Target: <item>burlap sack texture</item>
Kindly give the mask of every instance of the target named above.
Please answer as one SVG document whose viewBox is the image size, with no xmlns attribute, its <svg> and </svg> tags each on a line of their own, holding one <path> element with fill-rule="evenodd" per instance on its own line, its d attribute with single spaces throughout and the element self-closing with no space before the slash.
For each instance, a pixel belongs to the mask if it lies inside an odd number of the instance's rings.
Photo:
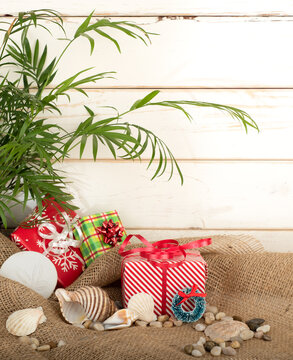
<svg viewBox="0 0 293 360">
<path fill-rule="evenodd" d="M 195 331 L 188 323 L 181 327 L 168 329 L 161 329 L 132 327 L 128 329 L 100 332 L 78 328 L 66 323 L 62 318 L 58 304 L 53 296 L 48 301 L 20 284 L 0 277 L 0 359 L 100 359 L 139 360 L 192 359 L 182 351 L 183 345 L 196 342 L 201 334 Z M 273 341 L 269 342 L 255 339 L 244 342 L 233 359 L 250 360 L 271 359 L 293 359 L 293 304 L 293 281 L 292 277 L 293 261 L 293 254 L 265 253 L 260 243 L 251 236 L 213 236 L 213 245 L 200 250 L 209 265 L 209 276 L 207 286 L 208 302 L 217 306 L 228 314 L 241 316 L 245 319 L 262 316 L 272 327 L 271 334 Z M 68 345 L 43 353 L 37 353 L 28 346 L 20 344 L 17 338 L 6 331 L 5 324 L 8 315 L 15 310 L 38 306 L 42 306 L 48 319 L 46 323 L 40 325 L 34 335 L 43 343 L 63 339 Z M 70 288 L 73 289 L 88 284 L 105 287 L 115 301 L 122 296 L 118 285 L 111 284 L 120 279 L 120 266 L 121 260 L 116 248 L 96 260 Z M 6 238 L 0 235 L 0 265 L 10 255 L 19 250 Z M 194 239 L 180 239 L 183 244 Z M 208 354 L 201 359 L 211 359 L 212 355 Z M 220 359 L 232 359 L 227 356 L 221 356 Z"/>
</svg>

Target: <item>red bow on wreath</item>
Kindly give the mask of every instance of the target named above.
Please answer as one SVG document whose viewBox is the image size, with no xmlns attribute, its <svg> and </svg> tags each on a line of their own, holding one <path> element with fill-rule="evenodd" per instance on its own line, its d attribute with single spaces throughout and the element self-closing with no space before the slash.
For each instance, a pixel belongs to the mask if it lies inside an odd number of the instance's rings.
<svg viewBox="0 0 293 360">
<path fill-rule="evenodd" d="M 100 234 L 104 236 L 104 243 L 108 244 L 114 247 L 117 243 L 122 241 L 123 233 L 124 229 L 122 225 L 121 227 L 118 222 L 116 223 L 115 224 L 111 218 L 109 221 L 104 221 L 101 227 L 97 229 L 98 234 Z"/>
</svg>

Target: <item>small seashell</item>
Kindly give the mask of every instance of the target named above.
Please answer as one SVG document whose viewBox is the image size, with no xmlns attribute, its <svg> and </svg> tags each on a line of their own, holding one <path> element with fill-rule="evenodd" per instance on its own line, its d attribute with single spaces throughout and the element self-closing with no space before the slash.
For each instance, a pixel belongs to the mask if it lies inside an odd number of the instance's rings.
<svg viewBox="0 0 293 360">
<path fill-rule="evenodd" d="M 133 311 L 129 309 L 123 309 L 119 310 L 110 317 L 103 322 L 104 329 L 107 330 L 111 330 L 123 328 L 130 327 L 134 321 L 138 319 L 138 315 Z"/>
<path fill-rule="evenodd" d="M 55 293 L 59 301 L 61 311 L 64 318 L 70 323 L 75 325 L 84 323 L 86 320 L 97 321 L 103 321 L 109 317 L 117 311 L 117 308 L 114 302 L 109 297 L 107 293 L 99 287 L 86 286 L 74 291 L 69 291 L 60 288 L 55 291 Z"/>
<path fill-rule="evenodd" d="M 156 320 L 157 318 L 155 314 L 154 313 L 154 301 L 151 295 L 144 293 L 138 293 L 131 297 L 128 303 L 128 309 L 133 311 L 138 315 L 138 319 L 141 320 L 145 321 L 149 323 Z"/>
<path fill-rule="evenodd" d="M 237 321 L 231 320 L 233 321 L 220 321 L 208 326 L 205 330 L 205 335 L 209 337 L 213 340 L 217 338 L 221 338 L 225 341 L 229 341 L 231 338 L 239 335 L 241 331 L 249 329 L 247 325 L 245 323 Z"/>
<path fill-rule="evenodd" d="M 36 349 L 41 352 L 42 351 L 46 351 L 50 350 L 50 345 L 47 344 L 40 346 Z"/>
<path fill-rule="evenodd" d="M 63 340 L 59 340 L 57 347 L 60 347 L 66 345 L 66 342 Z"/>
<path fill-rule="evenodd" d="M 9 333 L 18 336 L 23 336 L 32 334 L 36 330 L 38 325 L 46 321 L 47 320 L 44 314 L 42 307 L 32 308 L 20 310 L 16 311 L 9 316 L 6 322 L 6 327 Z"/>
</svg>

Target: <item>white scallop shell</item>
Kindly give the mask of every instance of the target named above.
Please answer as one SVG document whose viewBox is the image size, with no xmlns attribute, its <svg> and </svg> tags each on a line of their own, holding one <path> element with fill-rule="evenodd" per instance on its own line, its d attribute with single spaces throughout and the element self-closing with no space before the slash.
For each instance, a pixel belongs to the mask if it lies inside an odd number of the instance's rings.
<svg viewBox="0 0 293 360">
<path fill-rule="evenodd" d="M 24 336 L 32 334 L 36 330 L 38 325 L 46 321 L 47 319 L 44 314 L 42 307 L 36 308 L 30 308 L 16 311 L 9 316 L 6 322 L 6 327 L 9 333 L 18 336 Z"/>
<path fill-rule="evenodd" d="M 138 293 L 131 297 L 128 303 L 128 309 L 132 310 L 138 315 L 138 319 L 141 320 L 145 321 L 149 323 L 156 320 L 157 318 L 155 314 L 154 313 L 154 302 L 153 298 L 149 294 L 143 293 Z"/>
<path fill-rule="evenodd" d="M 103 324 L 105 330 L 111 330 L 124 328 L 129 327 L 133 324 L 132 323 L 138 319 L 138 315 L 133 311 L 128 309 L 123 309 L 119 310 L 115 313 L 109 318 L 104 321 Z"/>
</svg>

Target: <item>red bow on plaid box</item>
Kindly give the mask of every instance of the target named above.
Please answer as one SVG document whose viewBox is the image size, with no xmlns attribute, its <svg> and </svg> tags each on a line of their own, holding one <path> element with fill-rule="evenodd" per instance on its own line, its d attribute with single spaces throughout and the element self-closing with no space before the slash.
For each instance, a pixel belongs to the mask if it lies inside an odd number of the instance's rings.
<svg viewBox="0 0 293 360">
<path fill-rule="evenodd" d="M 103 235 L 104 237 L 104 243 L 114 246 L 118 243 L 116 242 L 121 242 L 124 234 L 124 227 L 119 225 L 119 222 L 116 223 L 115 224 L 111 218 L 109 221 L 104 221 L 101 227 L 97 229 L 97 233 Z"/>
</svg>

